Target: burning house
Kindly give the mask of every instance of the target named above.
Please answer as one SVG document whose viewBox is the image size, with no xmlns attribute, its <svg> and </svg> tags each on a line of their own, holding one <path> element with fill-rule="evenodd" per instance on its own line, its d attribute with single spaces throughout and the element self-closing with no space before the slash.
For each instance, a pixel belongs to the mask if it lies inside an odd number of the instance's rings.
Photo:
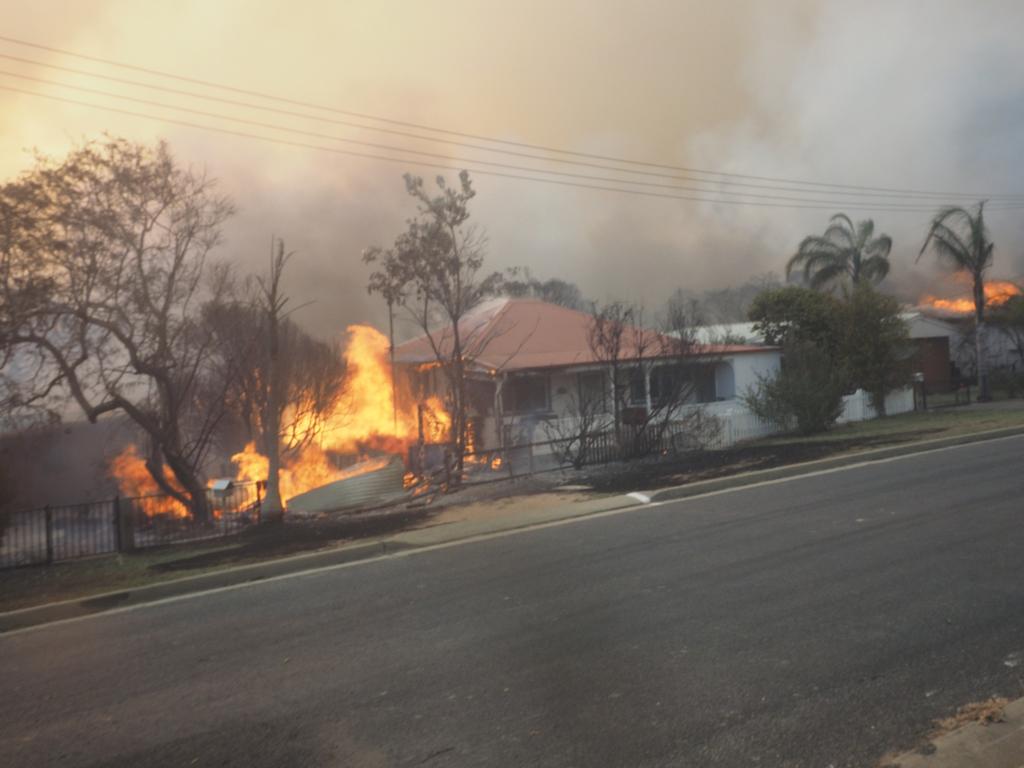
<svg viewBox="0 0 1024 768">
<path fill-rule="evenodd" d="M 917 350 L 917 370 L 923 373 L 925 386 L 931 392 L 943 392 L 957 386 L 961 378 L 972 378 L 975 374 L 975 307 L 968 280 L 957 274 L 947 288 L 945 297 L 925 293 L 916 306 L 903 313 Z M 1019 370 L 1023 361 L 1010 339 L 997 328 L 989 325 L 984 342 L 989 368 Z M 1022 295 L 1021 289 L 1014 281 L 994 280 L 985 282 L 984 290 L 987 310 L 996 310 L 1012 298 Z"/>
</svg>

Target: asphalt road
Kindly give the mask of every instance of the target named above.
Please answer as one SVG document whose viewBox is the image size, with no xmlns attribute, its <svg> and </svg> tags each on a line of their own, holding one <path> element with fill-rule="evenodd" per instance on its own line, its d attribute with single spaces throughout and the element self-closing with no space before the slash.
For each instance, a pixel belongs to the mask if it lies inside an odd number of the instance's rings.
<svg viewBox="0 0 1024 768">
<path fill-rule="evenodd" d="M 935 718 L 988 694 L 1024 695 L 1024 437 L 983 443 L 276 581 L 0 637 L 0 766 L 766 766 L 870 766 L 888 749 L 913 744 Z"/>
</svg>

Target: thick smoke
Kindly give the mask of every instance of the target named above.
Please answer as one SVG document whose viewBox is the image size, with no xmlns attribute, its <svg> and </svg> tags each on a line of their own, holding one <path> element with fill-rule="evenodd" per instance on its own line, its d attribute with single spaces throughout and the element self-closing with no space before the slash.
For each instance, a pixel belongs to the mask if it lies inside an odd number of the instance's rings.
<svg viewBox="0 0 1024 768">
<path fill-rule="evenodd" d="M 751 100 L 746 118 L 694 139 L 690 145 L 692 163 L 737 172 L 928 190 L 1004 193 L 1021 192 L 1021 119 L 1024 114 L 1024 51 L 1017 42 L 1022 10 L 1016 3 L 867 3 L 824 3 L 807 36 L 788 34 L 777 26 L 748 57 L 745 70 Z M 779 266 L 804 234 L 822 231 L 828 212 L 724 211 L 705 227 L 706 233 L 727 230 L 753 242 L 763 237 L 762 258 Z M 930 256 L 914 264 L 929 220 L 929 213 L 861 211 L 853 203 L 840 208 L 855 218 L 873 217 L 877 228 L 895 238 L 890 285 L 911 300 L 935 280 L 937 271 Z M 993 275 L 1014 278 L 1024 276 L 1024 228 L 1020 211 L 991 212 L 988 218 L 997 249 Z M 965 195 L 958 203 L 972 206 L 978 198 Z"/>
<path fill-rule="evenodd" d="M 273 4 L 252 6 L 241 24 L 238 12 L 197 2 L 158 12 L 116 0 L 55 30 L 49 14 L 25 12 L 12 22 L 24 36 L 264 90 L 513 139 L 739 173 L 921 189 L 1010 192 L 1020 189 L 1024 103 L 1024 50 L 1016 41 L 1023 14 L 1018 3 L 810 3 L 651 4 L 616 7 L 545 8 L 545 25 L 505 4 L 382 11 L 373 3 L 286 16 Z M 356 159 L 124 118 L 0 94 L 11 118 L 0 129 L 12 153 L 31 143 L 60 154 L 70 141 L 105 130 L 147 142 L 165 136 L 181 161 L 205 165 L 237 202 L 240 212 L 227 229 L 223 254 L 250 272 L 266 268 L 271 234 L 297 252 L 287 283 L 296 304 L 311 302 L 295 319 L 323 338 L 338 338 L 349 322 L 384 323 L 382 302 L 365 294 L 364 247 L 389 244 L 415 211 L 400 178 L 404 170 L 431 177 L 429 168 Z M 656 307 L 678 288 L 694 292 L 740 284 L 756 273 L 779 272 L 803 235 L 821 231 L 832 211 L 731 206 L 622 195 L 477 175 L 474 217 L 489 233 L 489 269 L 527 265 L 536 276 L 569 279 L 594 299 L 623 298 Z M 895 237 L 891 286 L 909 300 L 930 287 L 939 273 L 930 258 L 914 263 L 929 214 L 862 211 L 852 203 L 834 206 L 856 218 L 873 217 L 879 230 Z M 990 220 L 997 247 L 995 276 L 1015 278 L 1024 273 L 1024 225 L 1018 212 L 992 212 Z M 186 37 L 193 43 L 185 58 L 153 41 Z M 480 153 L 439 145 L 430 148 L 478 158 Z M 361 131 L 361 140 L 400 141 Z M 452 29 L 465 31 L 457 40 L 439 42 Z M 292 123 L 315 130 L 334 130 L 319 124 Z M 264 31 L 272 27 L 276 36 L 269 46 Z"/>
<path fill-rule="evenodd" d="M 679 132 L 675 148 L 645 147 L 629 136 L 579 126 L 576 149 L 663 158 L 685 165 L 759 175 L 931 190 L 1006 193 L 1019 191 L 1021 144 L 1019 127 L 1024 113 L 1024 50 L 1015 43 L 1021 11 L 1014 3 L 989 4 L 983 10 L 959 4 L 824 3 L 808 16 L 780 17 L 775 8 L 754 9 L 745 19 L 753 44 L 738 53 L 737 81 L 722 86 L 742 93 L 743 110 L 695 134 Z M 474 216 L 489 231 L 491 268 L 525 265 L 541 277 L 555 276 L 574 281 L 592 298 L 624 298 L 656 306 L 678 287 L 693 291 L 739 284 L 757 273 L 780 271 L 802 236 L 823 230 L 831 210 L 742 207 L 628 196 L 478 176 Z M 323 334 L 352 321 L 382 319 L 380 303 L 366 297 L 359 253 L 365 245 L 390 242 L 414 210 L 400 182 L 401 166 L 345 163 L 346 171 L 324 178 L 320 157 L 303 162 L 313 183 L 276 190 L 265 172 L 244 185 L 244 217 L 274 224 L 305 257 L 293 276 L 293 290 L 317 300 L 302 319 Z M 890 288 L 909 301 L 943 281 L 930 256 L 914 263 L 929 219 L 929 212 L 870 211 L 851 198 L 823 192 L 821 200 L 850 200 L 833 206 L 857 219 L 869 217 L 895 240 Z M 1024 227 L 1019 212 L 990 212 L 990 224 L 998 248 L 993 276 L 1016 278 L 1024 274 Z M 250 239 L 249 250 L 265 250 L 266 234 Z"/>
</svg>

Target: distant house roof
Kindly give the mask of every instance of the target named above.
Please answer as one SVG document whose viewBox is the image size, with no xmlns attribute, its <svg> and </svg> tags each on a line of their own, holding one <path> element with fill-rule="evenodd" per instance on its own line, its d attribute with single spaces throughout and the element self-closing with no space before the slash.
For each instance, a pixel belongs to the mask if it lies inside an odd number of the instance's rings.
<svg viewBox="0 0 1024 768">
<path fill-rule="evenodd" d="M 512 371 L 588 365 L 600 362 L 589 347 L 588 336 L 592 316 L 588 313 L 528 298 L 497 298 L 483 303 L 465 316 L 458 328 L 463 347 L 478 369 L 508 372 Z M 434 362 L 436 357 L 429 339 L 424 335 L 396 346 L 395 354 L 396 363 L 417 364 Z M 766 351 L 764 346 L 706 344 L 693 351 L 694 355 L 726 355 Z M 432 336 L 444 355 L 451 351 L 451 329 L 438 329 Z"/>
<path fill-rule="evenodd" d="M 920 338 L 953 337 L 959 335 L 959 331 L 955 321 L 963 319 L 961 315 L 948 314 L 939 310 L 917 308 L 901 313 L 901 318 L 907 323 L 910 339 Z"/>
<path fill-rule="evenodd" d="M 694 329 L 695 340 L 701 343 L 720 343 L 726 340 L 732 340 L 741 341 L 748 345 L 765 345 L 764 336 L 756 330 L 753 322 L 728 323 L 699 326 Z"/>
</svg>

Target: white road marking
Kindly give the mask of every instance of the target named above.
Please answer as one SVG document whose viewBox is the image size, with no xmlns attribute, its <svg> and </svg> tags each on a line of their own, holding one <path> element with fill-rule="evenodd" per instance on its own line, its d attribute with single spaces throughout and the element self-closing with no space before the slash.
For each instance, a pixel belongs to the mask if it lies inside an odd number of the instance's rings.
<svg viewBox="0 0 1024 768">
<path fill-rule="evenodd" d="M 626 494 L 629 497 L 638 500 L 642 504 L 648 504 L 651 502 L 651 498 L 643 493 L 637 492 L 633 492 Z"/>
<path fill-rule="evenodd" d="M 578 523 L 622 514 L 647 510 L 671 504 L 684 504 L 691 501 L 850 470 L 974 446 L 1024 438 L 1020 434 L 925 450 L 881 459 L 870 459 L 852 464 L 721 489 L 677 499 L 658 501 L 576 516 L 525 527 L 474 536 L 448 542 L 386 554 L 371 558 L 326 566 L 170 597 L 148 602 L 22 628 L 0 633 L 0 641 L 7 637 L 67 624 L 96 619 L 229 591 L 255 587 L 274 582 L 317 575 L 326 572 L 362 566 L 397 558 L 415 556 L 422 553 L 515 535 L 537 530 Z M 84 596 L 82 600 L 92 599 Z"/>
</svg>

